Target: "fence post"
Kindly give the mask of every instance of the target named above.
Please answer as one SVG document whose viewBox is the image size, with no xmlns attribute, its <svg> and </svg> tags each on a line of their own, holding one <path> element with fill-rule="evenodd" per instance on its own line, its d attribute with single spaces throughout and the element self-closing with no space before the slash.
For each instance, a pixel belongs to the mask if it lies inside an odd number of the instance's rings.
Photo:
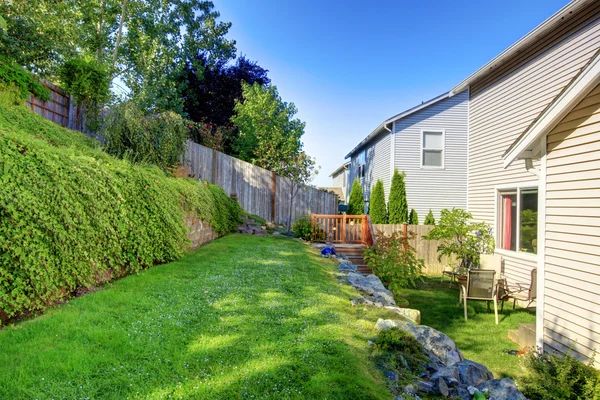
<svg viewBox="0 0 600 400">
<path fill-rule="evenodd" d="M 275 218 L 276 202 L 276 178 L 277 176 L 275 172 L 272 172 L 272 176 L 271 195 L 271 216 L 273 224 L 275 222 Z M 311 216 L 311 222 L 312 220 L 312 214 Z"/>
<path fill-rule="evenodd" d="M 212 175 L 211 177 L 212 179 L 211 183 L 216 185 L 217 175 L 217 152 L 215 148 L 213 148 L 212 151 Z"/>
<path fill-rule="evenodd" d="M 346 244 L 346 232 L 347 218 L 347 214 L 345 213 L 343 214 L 342 227 L 342 243 L 345 244 Z"/>
</svg>

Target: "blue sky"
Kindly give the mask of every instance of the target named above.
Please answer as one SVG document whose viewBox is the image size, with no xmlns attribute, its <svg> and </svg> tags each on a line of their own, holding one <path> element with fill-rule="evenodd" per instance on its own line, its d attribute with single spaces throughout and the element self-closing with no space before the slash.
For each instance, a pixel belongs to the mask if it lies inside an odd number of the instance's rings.
<svg viewBox="0 0 600 400">
<path fill-rule="evenodd" d="M 297 117 L 306 122 L 304 140 L 306 152 L 315 157 L 322 170 L 313 183 L 323 187 L 331 184 L 330 173 L 344 161 L 344 156 L 384 119 L 447 91 L 565 5 L 567 0 L 437 1 L 349 1 L 305 0 L 298 1 L 274 0 L 214 0 L 216 9 L 220 11 L 222 20 L 233 22 L 229 37 L 236 40 L 238 51 L 268 70 L 270 77 L 284 100 L 295 103 L 299 111 Z"/>
</svg>

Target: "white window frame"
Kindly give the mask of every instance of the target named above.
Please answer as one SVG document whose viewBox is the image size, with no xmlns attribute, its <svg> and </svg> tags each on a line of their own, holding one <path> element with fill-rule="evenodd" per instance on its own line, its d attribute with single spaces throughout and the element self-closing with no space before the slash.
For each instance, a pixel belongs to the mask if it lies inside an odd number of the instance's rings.
<svg viewBox="0 0 600 400">
<path fill-rule="evenodd" d="M 519 250 L 521 230 L 521 218 L 519 210 L 522 191 L 537 190 L 538 192 L 538 200 L 539 202 L 540 191 L 538 182 L 523 182 L 523 183 L 495 186 L 495 213 L 494 218 L 495 228 L 494 232 L 495 242 L 495 252 L 502 255 L 515 256 L 526 259 L 537 260 L 538 256 L 536 253 L 523 252 Z M 516 224 L 517 228 L 516 241 L 516 251 L 503 249 L 499 246 L 501 239 L 501 228 L 502 208 L 501 197 L 506 194 L 516 194 L 517 198 L 517 213 Z M 538 253 L 540 252 L 539 245 L 539 227 L 540 221 L 538 217 Z"/>
<path fill-rule="evenodd" d="M 428 129 L 422 128 L 421 130 L 419 147 L 420 151 L 420 168 L 425 169 L 445 169 L 445 156 L 446 152 L 445 147 L 445 129 L 439 130 L 441 129 Z M 423 164 L 424 160 L 423 154 L 425 150 L 441 150 L 439 149 L 426 149 L 424 146 L 424 133 L 441 133 L 442 135 L 441 163 L 441 166 L 426 166 Z"/>
</svg>

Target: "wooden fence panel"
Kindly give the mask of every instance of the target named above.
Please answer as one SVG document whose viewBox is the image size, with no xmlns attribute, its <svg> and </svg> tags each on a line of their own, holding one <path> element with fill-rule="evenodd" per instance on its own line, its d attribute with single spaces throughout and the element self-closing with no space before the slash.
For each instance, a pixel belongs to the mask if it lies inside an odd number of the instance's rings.
<svg viewBox="0 0 600 400">
<path fill-rule="evenodd" d="M 289 216 L 290 206 L 290 181 L 277 175 L 274 180 L 272 172 L 193 142 L 188 141 L 184 159 L 184 163 L 195 178 L 207 180 L 221 187 L 230 195 L 235 194 L 241 206 L 248 212 L 279 224 L 286 224 Z M 337 214 L 337 196 L 333 194 L 314 188 L 302 188 L 295 197 L 292 212 L 292 222 L 304 215 L 308 216 L 312 213 Z"/>
<path fill-rule="evenodd" d="M 44 101 L 32 95 L 29 96 L 26 101 L 26 105 L 33 111 L 47 119 L 52 121 L 65 127 L 70 127 L 69 119 L 71 103 L 69 95 L 62 89 L 46 81 L 40 82 L 50 90 L 50 100 Z"/>
<path fill-rule="evenodd" d="M 444 256 L 439 262 L 437 248 L 441 242 L 437 240 L 427 240 L 422 237 L 426 235 L 435 227 L 430 225 L 408 225 L 408 233 L 413 232 L 414 236 L 409 242 L 411 246 L 415 248 L 417 257 L 424 259 L 427 274 L 441 274 L 445 267 L 451 264 L 457 265 L 457 261 L 454 257 L 450 259 Z M 398 232 L 402 233 L 403 224 L 373 224 L 374 232 L 383 232 L 384 235 L 389 236 L 394 232 Z"/>
</svg>

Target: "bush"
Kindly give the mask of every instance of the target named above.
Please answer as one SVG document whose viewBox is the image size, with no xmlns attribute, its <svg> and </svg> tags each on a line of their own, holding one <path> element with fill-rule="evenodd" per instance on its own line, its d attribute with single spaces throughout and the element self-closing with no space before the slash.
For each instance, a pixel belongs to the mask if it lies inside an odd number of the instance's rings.
<svg viewBox="0 0 600 400">
<path fill-rule="evenodd" d="M 0 56 L 0 89 L 9 90 L 15 95 L 15 103 L 22 103 L 27 98 L 30 93 L 39 98 L 45 101 L 50 99 L 50 91 L 38 79 L 15 63 Z"/>
<path fill-rule="evenodd" d="M 354 180 L 352 186 L 349 201 L 347 215 L 362 215 L 364 212 L 364 201 L 362 189 L 359 179 L 358 178 Z"/>
<path fill-rule="evenodd" d="M 407 362 L 410 369 L 414 370 L 418 370 L 422 368 L 423 364 L 427 362 L 427 357 L 421 343 L 411 334 L 396 327 L 394 327 L 380 332 L 373 342 L 375 349 L 383 353 L 391 353 L 391 355 L 401 356 Z"/>
<path fill-rule="evenodd" d="M 205 186 L 210 190 L 214 204 L 214 208 L 213 217 L 211 225 L 217 232 L 223 233 L 232 232 L 236 230 L 238 226 L 242 221 L 243 210 L 237 201 L 237 200 L 230 198 L 223 189 L 218 186 L 209 184 L 208 182 L 205 182 Z"/>
<path fill-rule="evenodd" d="M 429 212 L 426 217 L 424 223 L 424 225 L 435 225 L 435 219 L 433 215 L 432 211 L 430 208 Z"/>
<path fill-rule="evenodd" d="M 135 163 L 150 163 L 158 166 L 164 170 L 168 170 L 178 165 L 185 151 L 186 142 L 189 132 L 184 120 L 179 115 L 172 112 L 166 112 L 149 116 L 144 116 L 142 111 L 131 102 L 126 102 L 112 109 L 105 123 L 103 135 L 107 141 L 105 150 L 112 155 L 130 160 Z"/>
<path fill-rule="evenodd" d="M 388 205 L 388 219 L 390 224 L 399 224 L 408 222 L 408 205 L 406 197 L 406 188 L 404 180 L 405 174 L 394 170 L 394 176 L 393 174 Z"/>
<path fill-rule="evenodd" d="M 372 223 L 377 224 L 387 224 L 387 214 L 384 189 L 382 180 L 378 180 L 374 186 L 371 193 L 370 206 L 369 213 L 371 217 Z"/>
<path fill-rule="evenodd" d="M 296 238 L 300 238 L 306 241 L 310 241 L 312 238 L 312 229 L 311 224 L 310 217 L 306 216 L 303 216 L 298 219 L 292 224 L 292 230 Z"/>
<path fill-rule="evenodd" d="M 523 394 L 530 400 L 563 399 L 568 400 L 583 399 L 600 399 L 600 371 L 594 369 L 592 365 L 586 365 L 568 354 L 560 357 L 547 353 L 540 354 L 540 352 L 533 350 L 525 355 L 524 362 L 528 375 L 523 379 Z"/>
<path fill-rule="evenodd" d="M 409 244 L 409 240 L 412 236 L 412 232 L 406 237 L 402 237 L 399 232 L 394 232 L 389 238 L 379 231 L 376 235 L 376 242 L 374 246 L 365 250 L 364 254 L 364 258 L 368 265 L 374 272 L 390 289 L 395 290 L 416 285 L 416 281 L 420 279 L 424 265 L 424 260 L 417 258 L 414 248 Z"/>
<path fill-rule="evenodd" d="M 221 234 L 227 233 L 240 208 L 220 188 L 199 184 L 196 180 L 171 178 L 157 168 L 133 166 L 129 162 L 115 159 L 94 147 L 94 141 L 77 132 L 67 130 L 22 107 L 0 106 L 0 172 L 0 255 L 0 313 L 10 317 L 25 312 L 39 310 L 69 297 L 80 287 L 86 287 L 179 258 L 189 245 L 184 219 L 186 212 L 194 211 L 200 219 L 208 222 Z"/>
<path fill-rule="evenodd" d="M 418 215 L 416 211 L 413 209 L 411 209 L 409 216 L 409 221 L 408 223 L 412 225 L 419 225 Z"/>
<path fill-rule="evenodd" d="M 439 261 L 443 255 L 450 257 L 454 254 L 457 259 L 462 261 L 459 267 L 462 269 L 480 266 L 480 254 L 491 254 L 494 250 L 495 242 L 489 225 L 483 222 L 477 223 L 471 222 L 472 214 L 461 209 L 453 208 L 451 211 L 447 209 L 442 210 L 439 222 L 424 238 L 428 240 L 439 240 L 442 242 L 437 248 Z"/>
</svg>

